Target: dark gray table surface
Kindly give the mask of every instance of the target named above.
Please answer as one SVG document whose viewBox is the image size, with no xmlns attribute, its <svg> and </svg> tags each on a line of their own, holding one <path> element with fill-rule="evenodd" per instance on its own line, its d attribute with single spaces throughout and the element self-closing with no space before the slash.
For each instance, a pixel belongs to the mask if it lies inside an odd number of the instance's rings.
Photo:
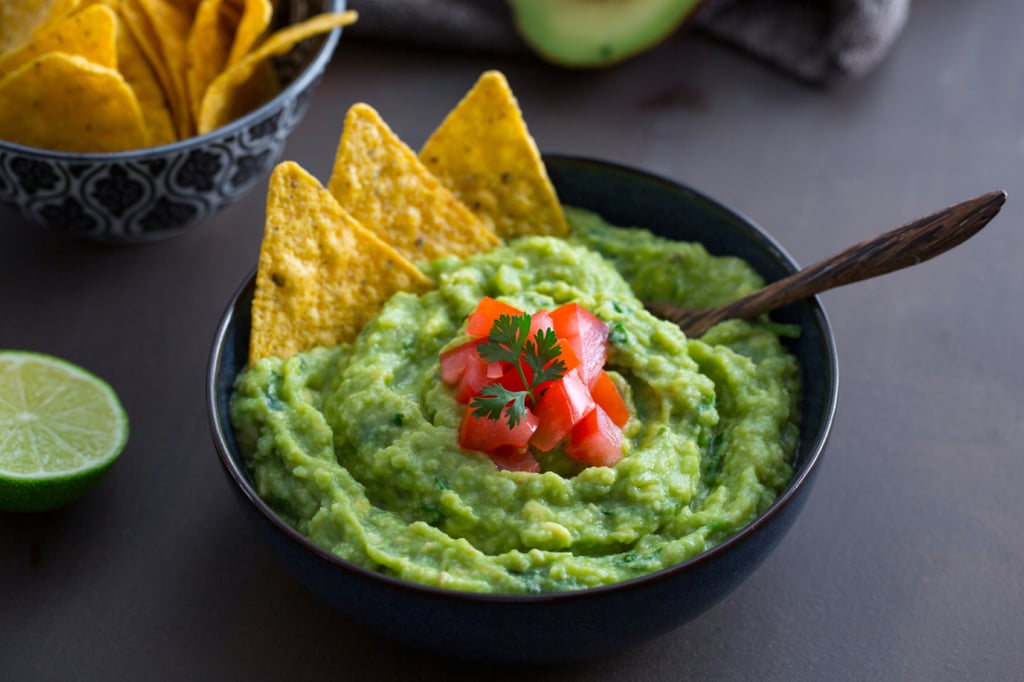
<svg viewBox="0 0 1024 682">
<path fill-rule="evenodd" d="M 804 513 L 775 552 L 749 580 L 706 615 L 648 644 L 596 663 L 530 671 L 535 679 L 1011 680 L 1024 675 L 1024 360 L 1024 190 L 1024 40 L 1024 4 L 1016 0 L 932 0 L 915 4 L 908 27 L 886 63 L 866 79 L 826 91 L 812 90 L 696 34 L 678 38 L 617 69 L 579 74 L 531 61 L 452 53 L 423 53 L 343 41 L 303 125 L 288 145 L 287 156 L 326 179 L 347 105 L 366 100 L 415 148 L 482 71 L 496 66 L 507 74 L 542 150 L 609 158 L 688 183 L 759 221 L 805 264 L 916 216 L 991 189 L 1007 189 L 1009 204 L 988 229 L 955 251 L 913 269 L 825 294 L 840 353 L 840 405 L 831 445 Z M 0 347 L 32 349 L 64 356 L 107 378 L 121 395 L 131 420 L 131 439 L 119 463 L 88 497 L 62 511 L 35 516 L 0 514 L 0 677 L 6 680 L 111 679 L 515 679 L 527 674 L 462 666 L 410 652 L 364 632 L 321 604 L 282 570 L 235 507 L 210 440 L 204 404 L 204 374 L 213 331 L 229 297 L 255 263 L 263 225 L 264 185 L 238 203 L 179 238 L 143 247 L 107 247 L 65 240 L 0 209 Z"/>
</svg>

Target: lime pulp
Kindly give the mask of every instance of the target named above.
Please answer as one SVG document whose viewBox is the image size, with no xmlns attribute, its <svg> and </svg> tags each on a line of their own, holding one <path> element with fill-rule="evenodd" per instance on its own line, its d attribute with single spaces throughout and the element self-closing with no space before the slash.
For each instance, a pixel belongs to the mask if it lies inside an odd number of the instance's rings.
<svg viewBox="0 0 1024 682">
<path fill-rule="evenodd" d="M 103 380 L 84 369 L 62 359 L 34 352 L 0 350 L 0 510 L 23 512 L 43 511 L 67 505 L 93 487 L 116 460 L 126 444 L 129 432 L 127 415 L 114 390 Z"/>
</svg>

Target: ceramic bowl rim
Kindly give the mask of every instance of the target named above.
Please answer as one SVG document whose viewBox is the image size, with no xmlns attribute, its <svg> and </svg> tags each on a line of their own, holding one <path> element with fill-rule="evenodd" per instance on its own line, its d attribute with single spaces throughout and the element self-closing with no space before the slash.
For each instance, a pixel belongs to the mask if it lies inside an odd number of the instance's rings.
<svg viewBox="0 0 1024 682">
<path fill-rule="evenodd" d="M 223 126 L 206 133 L 161 145 L 116 152 L 71 152 L 28 146 L 0 139 L 0 149 L 28 157 L 71 163 L 96 162 L 123 162 L 143 160 L 204 146 L 215 140 L 231 136 L 291 101 L 322 75 L 333 56 L 340 38 L 343 28 L 338 27 L 325 34 L 319 48 L 295 79 L 268 101 L 257 108 Z M 324 0 L 322 12 L 340 12 L 346 9 L 347 0 Z"/>
<path fill-rule="evenodd" d="M 225 340 L 236 316 L 236 309 L 246 299 L 255 279 L 255 266 L 233 294 L 218 324 L 208 359 L 206 398 L 209 423 L 218 457 L 227 474 L 264 519 L 304 550 L 340 569 L 355 572 L 365 579 L 428 596 L 484 603 L 530 603 L 567 602 L 596 598 L 603 594 L 623 592 L 644 587 L 713 560 L 749 538 L 772 520 L 801 491 L 816 468 L 826 447 L 834 421 L 838 396 L 838 358 L 831 324 L 818 296 L 808 299 L 821 330 L 828 361 L 829 381 L 825 391 L 825 404 L 805 461 L 784 490 L 766 511 L 725 541 L 689 559 L 657 571 L 610 584 L 562 592 L 544 593 L 481 593 L 448 589 L 420 584 L 377 572 L 349 561 L 318 546 L 286 523 L 258 496 L 246 472 L 241 470 L 233 457 L 224 434 L 231 426 L 222 422 L 217 406 L 218 377 L 221 373 Z M 684 189 L 695 198 L 724 213 L 734 216 L 751 232 L 773 250 L 781 263 L 794 270 L 798 268 L 796 262 L 767 231 L 744 215 L 684 183 L 618 163 L 581 156 L 545 154 L 544 161 L 578 163 L 599 167 Z"/>
</svg>

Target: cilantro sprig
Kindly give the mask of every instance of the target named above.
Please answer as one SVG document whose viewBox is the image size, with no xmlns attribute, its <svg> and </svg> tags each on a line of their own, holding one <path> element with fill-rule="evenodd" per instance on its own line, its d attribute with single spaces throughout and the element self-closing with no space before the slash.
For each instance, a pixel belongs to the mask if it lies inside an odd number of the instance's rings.
<svg viewBox="0 0 1024 682">
<path fill-rule="evenodd" d="M 560 357 L 561 349 L 554 331 L 550 328 L 539 330 L 530 338 L 531 314 L 519 315 L 502 314 L 495 320 L 487 337 L 478 347 L 479 356 L 487 362 L 508 362 L 515 368 L 526 390 L 509 390 L 498 382 L 486 385 L 470 403 L 474 416 L 498 421 L 505 415 L 509 429 L 515 429 L 525 415 L 528 401 L 530 406 L 535 406 L 544 393 L 537 394 L 539 387 L 547 382 L 558 380 L 567 372 L 566 363 Z M 529 369 L 529 377 L 523 366 Z"/>
</svg>

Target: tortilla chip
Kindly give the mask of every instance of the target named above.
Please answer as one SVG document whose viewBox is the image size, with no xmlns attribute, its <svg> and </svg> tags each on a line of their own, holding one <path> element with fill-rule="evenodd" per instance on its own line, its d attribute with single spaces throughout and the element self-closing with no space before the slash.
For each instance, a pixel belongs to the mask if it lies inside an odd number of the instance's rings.
<svg viewBox="0 0 1024 682">
<path fill-rule="evenodd" d="M 10 52 L 0 55 L 0 79 L 22 66 L 49 52 L 58 52 L 81 56 L 100 66 L 116 69 L 118 65 L 116 42 L 117 17 L 109 7 L 97 5 L 46 26 L 20 47 Z"/>
<path fill-rule="evenodd" d="M 331 191 L 341 204 L 365 226 L 411 261 L 416 262 L 452 255 L 463 257 L 489 250 L 501 244 L 500 239 L 430 173 L 413 152 L 391 130 L 371 106 L 356 103 L 347 112 L 329 186 Z"/>
<path fill-rule="evenodd" d="M 255 50 L 247 54 L 243 59 L 220 74 L 208 87 L 201 103 L 197 126 L 198 133 L 203 134 L 220 127 L 256 108 L 274 96 L 277 90 L 266 92 L 261 87 L 254 87 L 253 79 L 265 78 L 269 59 L 286 54 L 297 44 L 309 38 L 353 23 L 358 16 L 353 10 L 344 12 L 321 14 L 299 23 L 291 25 L 272 34 Z"/>
<path fill-rule="evenodd" d="M 165 91 L 169 85 L 174 94 L 168 93 L 168 97 L 174 99 L 173 103 L 177 132 L 182 139 L 195 135 L 195 122 L 189 102 L 186 81 L 186 47 L 191 25 L 191 16 L 187 7 L 183 7 L 174 0 L 134 0 L 148 19 L 156 36 L 159 53 L 167 67 L 169 75 L 169 83 L 165 83 Z"/>
<path fill-rule="evenodd" d="M 202 0 L 196 11 L 186 44 L 186 89 L 193 117 L 198 120 L 200 104 L 206 89 L 227 64 L 236 28 L 228 14 L 222 10 L 228 4 L 228 0 Z"/>
<path fill-rule="evenodd" d="M 233 66 L 242 60 L 253 48 L 270 27 L 273 14 L 273 6 L 270 0 L 235 0 L 236 3 L 241 3 L 241 17 L 237 24 L 237 28 L 227 61 L 227 66 Z"/>
<path fill-rule="evenodd" d="M 0 138 L 24 145 L 74 152 L 105 152 L 135 149 L 144 145 L 146 137 L 141 110 L 132 90 L 117 71 L 96 65 L 82 57 L 50 52 L 19 68 L 0 82 Z"/>
<path fill-rule="evenodd" d="M 147 146 L 158 146 L 176 141 L 177 133 L 170 102 L 162 87 L 154 69 L 144 55 L 142 49 L 122 19 L 118 17 L 117 47 L 118 61 L 118 69 L 135 94 L 141 110 L 147 134 Z"/>
<path fill-rule="evenodd" d="M 0 4 L 0 53 L 5 53 L 14 49 L 27 42 L 38 31 L 45 28 L 50 22 L 64 18 L 77 7 L 79 0 L 3 0 Z"/>
<path fill-rule="evenodd" d="M 250 340 L 250 365 L 269 355 L 284 358 L 318 346 L 332 346 L 352 341 L 386 301 L 397 291 L 421 293 L 433 288 L 433 282 L 390 247 L 361 226 L 312 175 L 293 162 L 283 162 L 274 169 L 269 183 L 265 230 L 257 269 Z"/>
<path fill-rule="evenodd" d="M 420 153 L 420 159 L 457 197 L 479 216 L 502 238 L 509 239 L 524 235 L 541 235 L 568 236 L 569 230 L 562 208 L 535 143 L 527 129 L 517 102 L 504 76 L 499 71 L 487 71 L 429 138 Z"/>
<path fill-rule="evenodd" d="M 160 42 L 153 24 L 138 0 L 121 0 L 119 6 L 121 15 L 129 29 L 137 45 L 146 58 L 163 92 L 170 109 L 174 123 L 176 136 L 181 136 L 189 127 L 187 122 L 191 120 L 187 99 L 176 87 L 169 65 L 164 59 Z"/>
<path fill-rule="evenodd" d="M 278 94 L 281 90 L 280 81 L 270 61 L 253 61 L 248 67 L 243 78 L 239 71 L 239 82 L 231 82 L 231 78 L 223 78 L 228 72 L 224 72 L 211 83 L 203 97 L 197 118 L 197 133 L 201 135 L 221 127 L 258 108 Z"/>
</svg>

